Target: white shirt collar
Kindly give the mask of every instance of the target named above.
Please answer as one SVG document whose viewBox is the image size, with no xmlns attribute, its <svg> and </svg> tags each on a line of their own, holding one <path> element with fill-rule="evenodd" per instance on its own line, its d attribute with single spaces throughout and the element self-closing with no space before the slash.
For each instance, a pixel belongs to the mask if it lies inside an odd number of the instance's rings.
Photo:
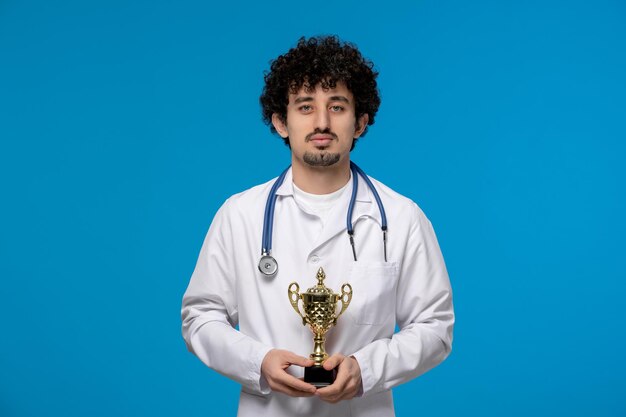
<svg viewBox="0 0 626 417">
<path fill-rule="evenodd" d="M 290 168 L 286 175 L 282 184 L 277 190 L 276 194 L 280 196 L 293 196 L 294 192 L 293 187 L 293 183 L 292 168 Z M 359 175 L 358 180 L 358 188 L 356 197 L 356 201 L 365 202 L 371 202 L 372 198 L 370 194 L 371 192 L 366 182 Z M 348 182 L 348 187 L 345 191 L 346 195 L 351 195 L 353 187 L 352 182 L 352 171 L 350 171 L 350 178 Z"/>
</svg>

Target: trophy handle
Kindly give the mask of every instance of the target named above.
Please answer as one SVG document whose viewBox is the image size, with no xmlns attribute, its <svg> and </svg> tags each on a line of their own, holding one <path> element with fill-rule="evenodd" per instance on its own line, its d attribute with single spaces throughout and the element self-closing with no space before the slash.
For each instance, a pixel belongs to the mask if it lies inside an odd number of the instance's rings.
<svg viewBox="0 0 626 417">
<path fill-rule="evenodd" d="M 335 319 L 335 323 L 337 322 L 336 321 L 343 313 L 347 308 L 351 301 L 352 295 L 352 288 L 350 284 L 346 283 L 342 285 L 341 290 L 341 294 L 340 299 L 342 306 L 340 312 L 336 315 Z"/>
<path fill-rule="evenodd" d="M 296 312 L 302 319 L 303 325 L 306 325 L 306 318 L 302 314 L 299 309 L 298 302 L 302 296 L 299 293 L 299 286 L 296 282 L 292 282 L 288 288 L 288 294 L 290 302 L 293 308 Z"/>
</svg>

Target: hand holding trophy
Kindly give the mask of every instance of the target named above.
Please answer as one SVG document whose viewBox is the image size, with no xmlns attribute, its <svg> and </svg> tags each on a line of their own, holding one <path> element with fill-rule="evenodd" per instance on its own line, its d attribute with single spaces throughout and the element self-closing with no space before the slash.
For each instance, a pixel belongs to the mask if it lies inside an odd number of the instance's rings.
<svg viewBox="0 0 626 417">
<path fill-rule="evenodd" d="M 295 281 L 288 286 L 288 293 L 291 304 L 294 309 L 302 319 L 303 325 L 308 325 L 314 335 L 314 351 L 309 356 L 314 362 L 313 366 L 305 368 L 304 381 L 318 387 L 331 385 L 336 378 L 336 369 L 330 370 L 323 369 L 322 363 L 328 358 L 324 345 L 326 334 L 347 308 L 352 298 L 352 287 L 346 283 L 341 286 L 341 294 L 336 294 L 324 285 L 325 273 L 321 267 L 317 273 L 318 284 L 300 295 L 299 286 Z M 336 314 L 337 301 L 341 301 L 341 310 Z M 304 315 L 300 310 L 298 300 L 302 300 Z"/>
</svg>

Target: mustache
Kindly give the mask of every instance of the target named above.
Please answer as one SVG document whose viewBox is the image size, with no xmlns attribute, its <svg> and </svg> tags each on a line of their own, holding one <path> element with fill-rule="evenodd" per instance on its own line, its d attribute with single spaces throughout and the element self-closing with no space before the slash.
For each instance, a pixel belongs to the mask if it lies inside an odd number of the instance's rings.
<svg viewBox="0 0 626 417">
<path fill-rule="evenodd" d="M 323 134 L 331 136 L 332 138 L 336 140 L 337 139 L 337 135 L 333 133 L 330 129 L 325 129 L 323 130 L 319 129 L 315 129 L 315 131 L 306 135 L 305 139 L 305 143 L 311 141 L 313 136 L 317 134 Z"/>
</svg>

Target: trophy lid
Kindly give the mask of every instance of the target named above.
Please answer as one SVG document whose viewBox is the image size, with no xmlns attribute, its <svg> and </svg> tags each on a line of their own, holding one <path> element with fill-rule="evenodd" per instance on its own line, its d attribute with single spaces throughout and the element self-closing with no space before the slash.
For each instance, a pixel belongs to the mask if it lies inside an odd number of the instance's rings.
<svg viewBox="0 0 626 417">
<path fill-rule="evenodd" d="M 326 277 L 324 270 L 320 267 L 317 273 L 316 277 L 318 281 L 317 285 L 308 289 L 307 289 L 306 293 L 315 294 L 327 294 L 332 295 L 333 291 L 329 288 L 325 286 L 323 282 Z"/>
</svg>

